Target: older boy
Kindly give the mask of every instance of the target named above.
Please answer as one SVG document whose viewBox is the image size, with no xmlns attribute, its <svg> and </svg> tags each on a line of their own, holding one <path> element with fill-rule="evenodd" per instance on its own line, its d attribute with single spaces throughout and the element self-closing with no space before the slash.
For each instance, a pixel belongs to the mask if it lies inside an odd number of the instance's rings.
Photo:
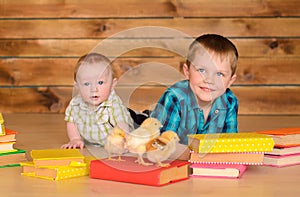
<svg viewBox="0 0 300 197">
<path fill-rule="evenodd" d="M 163 125 L 161 131 L 171 130 L 177 132 L 180 138 L 180 143 L 187 144 L 187 135 L 198 133 L 224 133 L 237 132 L 237 124 L 238 102 L 237 98 L 229 88 L 236 79 L 236 69 L 238 57 L 238 53 L 236 48 L 232 42 L 222 36 L 214 34 L 207 34 L 199 37 L 190 45 L 186 62 L 183 66 L 183 70 L 186 80 L 180 81 L 169 87 L 159 100 L 157 105 L 151 115 L 160 120 Z"/>
</svg>

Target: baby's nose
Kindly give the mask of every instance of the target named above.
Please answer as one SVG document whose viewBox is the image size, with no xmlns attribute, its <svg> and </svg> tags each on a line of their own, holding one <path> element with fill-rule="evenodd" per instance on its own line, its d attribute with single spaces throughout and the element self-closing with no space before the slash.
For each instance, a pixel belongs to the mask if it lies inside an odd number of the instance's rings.
<svg viewBox="0 0 300 197">
<path fill-rule="evenodd" d="M 97 85 L 93 84 L 90 86 L 90 91 L 97 91 Z"/>
</svg>

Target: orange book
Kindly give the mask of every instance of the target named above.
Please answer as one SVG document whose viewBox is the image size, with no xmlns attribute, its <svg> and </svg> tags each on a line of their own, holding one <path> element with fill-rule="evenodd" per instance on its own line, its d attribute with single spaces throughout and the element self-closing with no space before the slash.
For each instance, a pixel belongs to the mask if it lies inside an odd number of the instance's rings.
<svg viewBox="0 0 300 197">
<path fill-rule="evenodd" d="M 0 138 L 0 142 L 7 142 L 14 141 L 16 140 L 16 136 L 17 132 L 6 128 L 5 131 L 6 134 L 5 135 L 1 135 Z"/>
<path fill-rule="evenodd" d="M 268 130 L 260 131 L 256 132 L 260 134 L 265 134 L 269 135 L 273 138 L 275 145 L 275 147 L 287 147 L 296 146 L 300 146 L 300 128 L 280 128 L 278 129 Z"/>
<path fill-rule="evenodd" d="M 250 153 L 252 152 L 246 153 L 205 153 L 191 152 L 190 158 L 189 162 L 192 163 L 214 164 L 234 164 L 255 165 L 260 165 L 263 163 L 264 153 Z"/>
<path fill-rule="evenodd" d="M 175 160 L 171 162 L 169 167 L 157 167 L 156 165 L 146 166 L 140 165 L 135 162 L 136 158 L 137 157 L 123 156 L 124 161 L 113 161 L 105 159 L 91 161 L 90 168 L 90 176 L 91 178 L 107 180 L 123 182 L 139 184 L 154 186 L 160 186 L 165 185 L 179 181 L 184 180 L 189 178 L 188 169 L 189 171 L 189 162 L 180 160 Z"/>
</svg>

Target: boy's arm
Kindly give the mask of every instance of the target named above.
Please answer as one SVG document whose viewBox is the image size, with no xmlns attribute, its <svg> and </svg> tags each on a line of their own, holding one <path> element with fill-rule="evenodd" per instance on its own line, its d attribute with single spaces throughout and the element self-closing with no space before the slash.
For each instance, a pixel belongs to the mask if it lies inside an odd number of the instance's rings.
<svg viewBox="0 0 300 197">
<path fill-rule="evenodd" d="M 228 109 L 228 112 L 226 117 L 225 126 L 224 124 L 225 131 L 222 132 L 229 133 L 237 133 L 238 131 L 238 124 L 237 120 L 238 108 L 238 100 L 235 98 Z"/>
<path fill-rule="evenodd" d="M 177 132 L 178 130 L 180 119 L 180 112 L 178 107 L 179 103 L 178 104 L 178 99 L 169 92 L 167 91 L 162 95 L 157 104 L 155 108 L 152 112 L 150 116 L 156 118 L 161 122 L 163 126 L 161 129 L 161 131 L 171 130 Z"/>
</svg>

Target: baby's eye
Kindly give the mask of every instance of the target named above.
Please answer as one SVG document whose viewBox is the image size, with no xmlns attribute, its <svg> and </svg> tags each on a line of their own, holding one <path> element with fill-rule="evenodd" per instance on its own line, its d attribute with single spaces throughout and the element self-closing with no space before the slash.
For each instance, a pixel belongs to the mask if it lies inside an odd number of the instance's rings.
<svg viewBox="0 0 300 197">
<path fill-rule="evenodd" d="M 85 82 L 83 85 L 85 86 L 89 86 L 91 84 L 89 82 Z"/>
<path fill-rule="evenodd" d="M 105 82 L 102 81 L 98 81 L 98 85 L 101 85 Z"/>
<path fill-rule="evenodd" d="M 217 76 L 219 77 L 223 77 L 225 75 L 221 72 L 217 72 Z"/>
</svg>

